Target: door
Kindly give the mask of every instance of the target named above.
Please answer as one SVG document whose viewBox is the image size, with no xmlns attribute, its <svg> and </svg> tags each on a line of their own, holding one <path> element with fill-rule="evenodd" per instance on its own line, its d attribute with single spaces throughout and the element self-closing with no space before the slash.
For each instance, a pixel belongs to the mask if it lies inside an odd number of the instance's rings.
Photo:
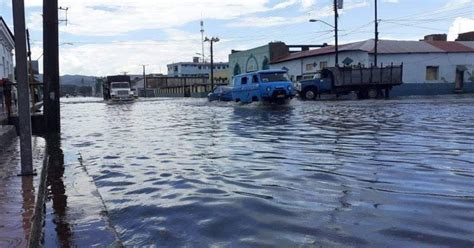
<svg viewBox="0 0 474 248">
<path fill-rule="evenodd" d="M 455 89 L 458 92 L 462 92 L 463 88 L 464 78 L 464 71 L 462 70 L 457 69 L 456 72 Z"/>
</svg>

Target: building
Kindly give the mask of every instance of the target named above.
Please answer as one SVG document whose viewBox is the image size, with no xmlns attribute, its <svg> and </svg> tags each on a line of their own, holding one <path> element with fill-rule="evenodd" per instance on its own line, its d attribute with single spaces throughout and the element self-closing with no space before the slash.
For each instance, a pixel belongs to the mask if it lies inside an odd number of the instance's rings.
<svg viewBox="0 0 474 248">
<path fill-rule="evenodd" d="M 427 36 L 428 40 L 416 41 L 381 40 L 378 44 L 378 60 L 379 66 L 394 64 L 399 65 L 403 63 L 404 67 L 403 79 L 404 85 L 396 88 L 393 95 L 423 95 L 446 94 L 456 92 L 474 92 L 474 41 L 465 41 L 459 42 L 440 40 L 441 35 Z M 272 62 L 270 68 L 286 68 L 291 78 L 297 81 L 303 74 L 311 74 L 329 66 L 335 66 L 335 56 L 334 45 L 323 48 L 293 53 Z M 374 63 L 374 39 L 346 44 L 339 46 L 339 56 L 340 66 L 363 66 L 368 67 Z"/>
<path fill-rule="evenodd" d="M 4 84 L 9 81 L 13 81 L 14 79 L 13 48 L 14 50 L 14 38 L 13 34 L 5 23 L 4 19 L 0 15 L 0 78 L 0 124 L 4 123 L 7 116 L 7 112 L 4 93 Z M 16 98 L 15 94 L 15 88 L 12 88 L 12 93 L 14 98 Z"/>
<path fill-rule="evenodd" d="M 324 47 L 328 44 L 318 45 L 287 45 L 282 42 L 271 42 L 269 44 L 255 48 L 241 51 L 232 50 L 231 54 L 229 56 L 229 78 L 238 74 L 261 70 L 269 69 L 271 64 L 276 61 L 283 57 L 288 56 L 295 51 L 290 50 L 297 48 L 300 51 L 308 51 L 312 47 Z"/>
<path fill-rule="evenodd" d="M 195 57 L 192 62 L 182 62 L 170 64 L 167 65 L 168 73 L 168 77 L 205 77 L 209 78 L 211 73 L 211 64 L 207 63 L 199 62 L 199 58 Z M 225 62 L 214 62 L 214 79 L 220 81 L 228 81 L 227 72 L 229 68 L 229 64 Z"/>
<path fill-rule="evenodd" d="M 14 38 L 13 34 L 8 27 L 2 17 L 0 17 L 0 56 L 1 60 L 0 69 L 0 79 L 8 79 L 13 80 L 14 68 L 13 60 Z"/>
</svg>

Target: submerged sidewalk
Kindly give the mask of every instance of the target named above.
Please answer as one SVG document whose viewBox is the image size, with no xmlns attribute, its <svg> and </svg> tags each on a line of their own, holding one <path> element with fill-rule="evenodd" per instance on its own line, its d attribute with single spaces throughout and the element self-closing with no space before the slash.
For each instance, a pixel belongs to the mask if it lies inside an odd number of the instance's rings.
<svg viewBox="0 0 474 248">
<path fill-rule="evenodd" d="M 46 145 L 44 139 L 35 136 L 32 141 L 33 145 L 33 160 L 34 168 L 38 171 L 38 176 L 32 176 L 22 177 L 16 176 L 20 173 L 21 167 L 19 159 L 20 155 L 19 150 L 19 141 L 16 136 L 12 136 L 10 131 L 4 134 L 11 140 L 5 139 L 2 140 L 0 152 L 0 243 L 0 247 L 27 247 L 31 232 L 32 224 L 32 219 L 35 214 L 35 210 L 41 176 L 40 176 L 43 165 Z M 5 131 L 6 127 L 0 125 L 0 129 Z"/>
</svg>

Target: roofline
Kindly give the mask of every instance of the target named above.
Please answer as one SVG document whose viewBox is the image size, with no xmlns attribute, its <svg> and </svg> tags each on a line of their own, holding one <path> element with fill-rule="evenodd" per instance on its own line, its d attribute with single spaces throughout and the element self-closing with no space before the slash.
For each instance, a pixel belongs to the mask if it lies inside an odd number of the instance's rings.
<svg viewBox="0 0 474 248">
<path fill-rule="evenodd" d="M 406 52 L 386 53 L 377 53 L 380 55 L 393 55 L 412 54 L 447 54 L 452 53 L 456 54 L 461 53 L 474 53 L 474 49 L 473 51 L 445 51 L 417 52 Z M 314 57 L 331 54 L 335 54 L 334 50 L 333 52 L 330 52 L 313 55 L 308 55 L 296 58 L 290 59 L 280 60 L 278 61 L 272 62 L 269 64 L 277 64 L 285 62 L 297 60 L 307 58 Z M 352 50 L 347 50 L 339 51 L 339 53 L 348 52 L 352 52 L 357 51 L 366 52 L 370 55 L 376 54 L 372 51 L 368 52 L 364 50 L 356 49 L 350 49 Z"/>
<path fill-rule="evenodd" d="M 2 23 L 3 23 L 7 30 L 10 35 L 13 42 L 13 46 L 14 45 L 14 41 L 15 39 L 14 35 L 6 23 L 2 16 L 0 16 L 0 19 Z"/>
<path fill-rule="evenodd" d="M 327 52 L 314 55 L 307 55 L 295 58 L 290 59 L 286 59 L 278 60 L 274 62 L 269 63 L 271 64 L 276 64 L 284 62 L 290 61 L 307 58 L 310 57 L 314 57 L 324 55 L 332 54 L 336 53 L 333 51 L 329 51 L 331 52 Z M 345 52 L 352 52 L 357 51 L 366 52 L 366 51 L 359 49 L 350 49 L 348 50 L 339 50 L 338 54 Z"/>
<path fill-rule="evenodd" d="M 443 54 L 456 53 L 474 53 L 474 49 L 473 51 L 441 51 L 423 52 L 407 52 L 401 53 L 403 52 L 389 53 L 377 53 L 380 55 L 392 55 L 409 54 L 440 54 L 445 53 Z M 374 54 L 374 52 L 368 52 L 370 55 Z"/>
<path fill-rule="evenodd" d="M 187 64 L 204 65 L 208 65 L 212 64 L 207 62 L 206 63 L 196 62 L 177 62 L 175 63 L 167 64 L 167 66 L 174 65 Z M 213 62 L 214 65 L 219 64 L 229 64 L 229 62 Z"/>
<path fill-rule="evenodd" d="M 265 73 L 269 72 L 267 73 L 278 72 L 282 72 L 286 73 L 288 71 L 281 69 L 269 69 L 267 70 L 260 70 L 249 72 L 239 74 L 234 76 L 234 77 L 239 76 L 247 75 L 252 74 Z"/>
</svg>

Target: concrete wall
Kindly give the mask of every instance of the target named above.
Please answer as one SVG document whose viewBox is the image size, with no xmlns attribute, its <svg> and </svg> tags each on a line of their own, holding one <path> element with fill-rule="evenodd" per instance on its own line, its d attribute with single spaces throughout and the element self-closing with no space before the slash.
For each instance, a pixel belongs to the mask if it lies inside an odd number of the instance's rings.
<svg viewBox="0 0 474 248">
<path fill-rule="evenodd" d="M 264 46 L 259 47 L 252 49 L 243 51 L 235 52 L 229 55 L 229 68 L 228 72 L 231 79 L 236 73 L 236 67 L 240 67 L 240 73 L 245 73 L 251 71 L 261 70 L 263 66 L 264 61 L 266 58 L 269 64 L 270 62 L 270 48 L 269 44 Z"/>
<path fill-rule="evenodd" d="M 468 69 L 464 73 L 464 81 L 463 92 L 467 93 L 474 92 L 474 53 L 415 53 L 411 54 L 382 54 L 378 56 L 378 64 L 390 65 L 392 63 L 396 65 L 404 64 L 403 85 L 395 88 L 392 95 L 398 96 L 411 95 L 430 95 L 449 94 L 454 93 L 457 68 L 464 67 Z M 284 67 L 288 69 L 290 76 L 295 82 L 302 74 L 313 73 L 321 69 L 319 65 L 321 61 L 327 61 L 328 66 L 334 66 L 334 54 L 317 56 L 279 63 L 271 65 L 271 68 L 280 69 Z M 374 60 L 373 55 L 366 52 L 358 51 L 341 52 L 339 56 L 339 61 L 342 62 L 345 58 L 349 58 L 353 60 L 352 66 L 360 63 L 369 66 Z M 427 66 L 439 66 L 439 71 L 438 80 L 427 80 Z M 307 65 L 315 64 L 308 69 Z"/>
<path fill-rule="evenodd" d="M 456 69 L 458 65 L 465 66 L 469 69 L 464 72 L 464 82 L 474 82 L 474 53 L 431 53 L 429 54 L 405 54 L 383 55 L 378 57 L 379 63 L 390 64 L 390 63 L 399 64 L 404 63 L 404 70 L 403 81 L 408 84 L 413 83 L 455 83 Z M 439 66 L 439 80 L 431 81 L 426 80 L 426 66 Z"/>
<path fill-rule="evenodd" d="M 378 60 L 379 64 L 389 65 L 392 63 L 396 65 L 404 64 L 404 72 L 403 79 L 404 83 L 455 83 L 456 69 L 459 66 L 465 66 L 468 70 L 464 72 L 464 82 L 474 82 L 474 53 L 426 53 L 424 54 L 385 54 L 379 55 Z M 321 61 L 327 61 L 329 66 L 334 66 L 334 53 L 328 55 L 324 55 L 306 58 L 298 60 L 289 61 L 271 65 L 271 68 L 278 69 L 285 67 L 289 69 L 289 74 L 295 79 L 299 76 L 308 73 L 313 73 L 321 69 L 319 65 Z M 341 52 L 338 59 L 342 62 L 346 58 L 350 58 L 354 61 L 352 65 L 360 63 L 369 66 L 373 61 L 373 55 L 360 51 L 354 51 L 352 52 Z M 439 66 L 439 80 L 431 81 L 426 80 L 426 70 L 427 66 Z M 311 70 L 307 70 L 307 65 L 313 63 L 317 66 Z"/>
<path fill-rule="evenodd" d="M 412 96 L 442 95 L 458 93 L 455 90 L 455 83 L 422 83 L 408 84 L 409 83 L 394 87 L 390 93 L 391 97 L 404 96 Z M 462 93 L 474 93 L 474 83 L 464 83 L 464 85 Z"/>
</svg>

